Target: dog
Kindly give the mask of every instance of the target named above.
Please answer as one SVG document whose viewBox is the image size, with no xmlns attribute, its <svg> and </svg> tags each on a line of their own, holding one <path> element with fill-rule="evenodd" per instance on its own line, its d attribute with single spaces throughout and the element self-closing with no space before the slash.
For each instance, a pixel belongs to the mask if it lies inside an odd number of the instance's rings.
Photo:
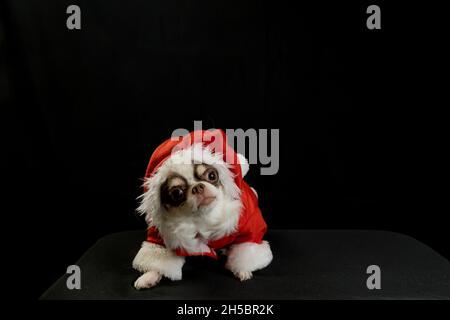
<svg viewBox="0 0 450 320">
<path fill-rule="evenodd" d="M 259 209 L 257 194 L 243 179 L 249 168 L 248 162 L 243 155 L 237 153 L 228 145 L 225 133 L 221 130 L 196 130 L 182 137 L 168 139 L 155 150 L 150 159 L 144 180 L 144 192 L 140 198 L 139 213 L 143 214 L 148 225 L 147 236 L 132 263 L 133 267 L 143 274 L 133 283 L 136 289 L 150 288 L 158 284 L 163 276 L 175 281 L 182 279 L 182 269 L 186 256 L 207 256 L 217 260 L 218 252 L 227 255 L 225 266 L 241 281 L 251 279 L 254 271 L 264 268 L 272 262 L 273 256 L 269 243 L 262 239 L 268 228 Z"/>
</svg>

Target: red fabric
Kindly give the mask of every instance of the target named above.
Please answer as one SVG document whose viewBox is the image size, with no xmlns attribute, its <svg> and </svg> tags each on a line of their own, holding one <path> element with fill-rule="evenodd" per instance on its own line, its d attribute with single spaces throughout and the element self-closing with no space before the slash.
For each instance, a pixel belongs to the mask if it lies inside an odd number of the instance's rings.
<svg viewBox="0 0 450 320">
<path fill-rule="evenodd" d="M 258 200 L 254 192 L 243 179 L 240 164 L 239 166 L 236 152 L 227 144 L 225 132 L 218 130 L 213 131 L 195 131 L 177 140 L 167 140 L 158 147 L 153 154 L 148 165 L 145 177 L 149 177 L 156 173 L 158 168 L 165 160 L 169 158 L 172 152 L 176 150 L 185 149 L 196 143 L 201 143 L 205 146 L 212 147 L 212 152 L 222 152 L 224 161 L 231 165 L 230 169 L 235 176 L 235 183 L 241 191 L 241 199 L 243 206 L 241 211 L 237 229 L 235 232 L 223 238 L 208 242 L 211 252 L 189 253 L 181 249 L 176 249 L 176 254 L 180 256 L 195 256 L 199 255 L 208 256 L 217 259 L 217 255 L 215 250 L 223 248 L 233 244 L 248 242 L 261 243 L 267 227 L 258 205 Z M 146 241 L 164 246 L 164 243 L 158 231 L 154 226 L 148 229 Z"/>
</svg>

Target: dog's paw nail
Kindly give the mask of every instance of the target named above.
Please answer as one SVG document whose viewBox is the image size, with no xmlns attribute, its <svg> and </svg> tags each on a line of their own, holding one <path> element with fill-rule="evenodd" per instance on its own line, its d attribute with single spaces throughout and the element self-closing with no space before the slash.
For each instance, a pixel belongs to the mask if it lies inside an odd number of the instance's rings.
<svg viewBox="0 0 450 320">
<path fill-rule="evenodd" d="M 251 279 L 253 275 L 252 276 L 252 272 L 248 271 L 239 271 L 241 272 L 236 272 L 235 275 L 240 281 L 245 281 Z"/>
</svg>

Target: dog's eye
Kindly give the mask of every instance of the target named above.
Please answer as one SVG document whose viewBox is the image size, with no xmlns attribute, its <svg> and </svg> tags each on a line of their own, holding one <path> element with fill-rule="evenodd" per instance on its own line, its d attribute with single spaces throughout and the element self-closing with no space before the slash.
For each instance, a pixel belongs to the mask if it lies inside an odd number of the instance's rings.
<svg viewBox="0 0 450 320">
<path fill-rule="evenodd" d="M 173 201 L 178 202 L 184 199 L 184 192 L 181 187 L 176 187 L 172 189 L 171 189 L 169 194 Z"/>
<path fill-rule="evenodd" d="M 209 182 L 214 183 L 216 183 L 217 182 L 219 177 L 218 178 L 218 173 L 215 169 L 211 168 L 206 173 L 206 178 Z"/>
</svg>

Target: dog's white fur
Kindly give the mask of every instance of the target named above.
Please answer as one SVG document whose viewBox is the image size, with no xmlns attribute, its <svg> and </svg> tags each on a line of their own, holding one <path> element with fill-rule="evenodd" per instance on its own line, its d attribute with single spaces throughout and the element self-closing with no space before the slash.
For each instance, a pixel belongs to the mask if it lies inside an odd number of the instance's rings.
<svg viewBox="0 0 450 320">
<path fill-rule="evenodd" d="M 231 246 L 227 253 L 227 261 L 225 267 L 234 273 L 245 272 L 252 272 L 266 267 L 272 260 L 273 256 L 268 242 L 264 240 L 261 244 L 253 243 L 248 242 L 239 244 L 235 244 Z"/>
<path fill-rule="evenodd" d="M 181 280 L 182 276 L 181 270 L 186 258 L 177 255 L 171 250 L 169 250 L 160 245 L 144 241 L 142 244 L 141 248 L 133 261 L 133 268 L 143 273 L 150 271 L 155 271 L 172 280 Z"/>
<path fill-rule="evenodd" d="M 144 241 L 141 248 L 133 261 L 133 267 L 144 274 L 136 280 L 135 287 L 139 289 L 152 287 L 160 281 L 162 275 L 172 280 L 180 280 L 182 276 L 182 269 L 185 259 L 175 254 L 174 249 L 181 248 L 191 253 L 210 252 L 207 241 L 219 239 L 234 232 L 238 224 L 242 205 L 240 198 L 240 191 L 234 182 L 234 177 L 223 159 L 222 155 L 203 148 L 201 144 L 194 144 L 191 148 L 178 151 L 163 163 L 156 173 L 144 182 L 147 191 L 141 197 L 141 204 L 137 210 L 144 215 L 148 226 L 154 226 L 158 229 L 166 247 Z M 217 197 L 211 204 L 200 208 L 193 202 L 188 204 L 192 210 L 191 214 L 186 214 L 186 210 L 173 211 L 168 214 L 160 202 L 160 187 L 170 173 L 175 172 L 186 178 L 189 184 L 195 182 L 192 168 L 195 163 L 203 163 L 213 166 L 219 173 L 221 188 L 215 188 L 205 182 L 206 187 Z M 229 248 L 227 262 L 225 267 L 234 273 L 241 281 L 251 279 L 253 271 L 261 269 L 268 265 L 272 259 L 272 254 L 268 242 L 264 241 L 260 244 L 252 243 L 245 243 L 233 245 Z M 244 176 L 248 171 L 248 161 L 241 155 L 237 156 Z"/>
</svg>

